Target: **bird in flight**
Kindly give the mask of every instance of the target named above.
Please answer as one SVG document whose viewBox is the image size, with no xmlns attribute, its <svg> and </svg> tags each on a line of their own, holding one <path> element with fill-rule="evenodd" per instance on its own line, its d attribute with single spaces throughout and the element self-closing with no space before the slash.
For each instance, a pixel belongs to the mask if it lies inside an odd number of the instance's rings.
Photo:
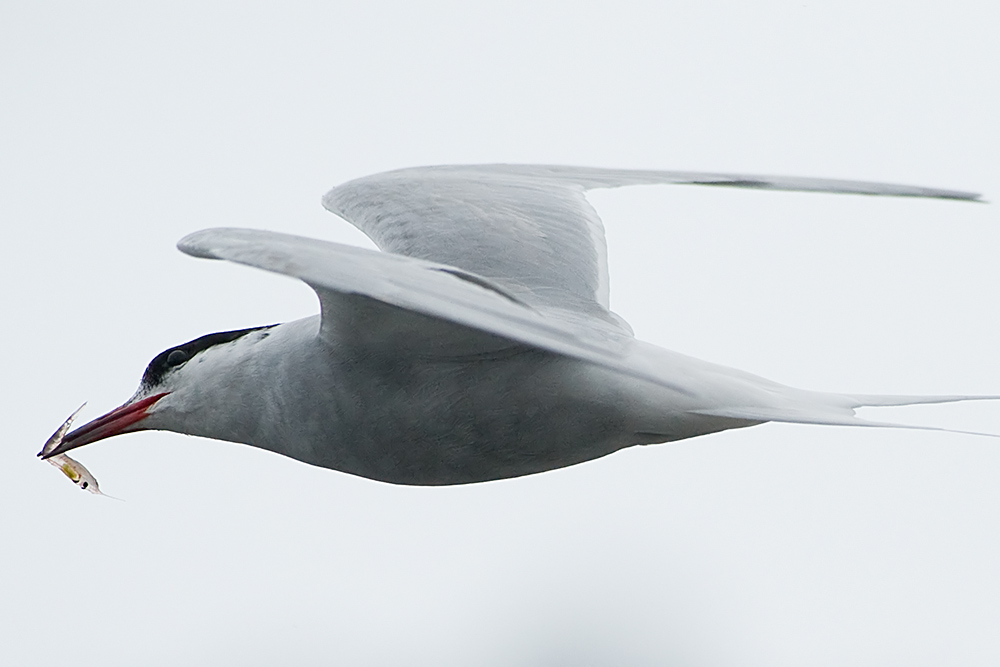
<svg viewBox="0 0 1000 667">
<path fill-rule="evenodd" d="M 823 393 L 793 388 L 742 371 L 689 357 L 637 340 L 627 322 L 610 310 L 606 246 L 602 222 L 584 197 L 587 189 L 670 183 L 779 190 L 978 200 L 978 194 L 878 183 L 785 177 L 525 165 L 478 165 L 403 169 L 361 178 L 332 189 L 322 204 L 367 234 L 383 252 L 266 231 L 228 228 L 201 230 L 179 241 L 179 250 L 196 257 L 227 260 L 302 279 L 317 292 L 321 314 L 282 324 L 209 334 L 161 352 L 147 365 L 136 394 L 121 406 L 54 441 L 39 455 L 46 459 L 109 437 L 140 430 L 159 429 L 252 445 L 316 465 L 390 483 L 417 485 L 465 484 L 537 473 L 598 458 L 630 446 L 661 443 L 770 422 L 831 425 L 924 428 L 865 420 L 855 416 L 855 408 L 995 398 L 984 396 L 908 396 Z"/>
</svg>

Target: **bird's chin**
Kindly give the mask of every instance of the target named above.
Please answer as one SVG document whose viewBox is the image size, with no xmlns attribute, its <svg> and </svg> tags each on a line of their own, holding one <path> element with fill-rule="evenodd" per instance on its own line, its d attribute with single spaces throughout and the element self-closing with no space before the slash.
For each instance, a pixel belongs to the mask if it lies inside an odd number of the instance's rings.
<svg viewBox="0 0 1000 667">
<path fill-rule="evenodd" d="M 149 414 L 150 408 L 170 392 L 165 392 L 138 399 L 134 399 L 76 429 L 68 434 L 59 445 L 44 455 L 43 459 L 70 451 L 79 447 L 123 433 L 141 430 L 145 428 L 141 423 Z"/>
</svg>

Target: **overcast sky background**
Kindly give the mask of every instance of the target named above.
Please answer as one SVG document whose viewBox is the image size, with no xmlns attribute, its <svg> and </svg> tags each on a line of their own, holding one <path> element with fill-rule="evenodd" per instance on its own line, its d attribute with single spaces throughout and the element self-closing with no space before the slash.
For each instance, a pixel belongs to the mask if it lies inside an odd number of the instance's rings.
<svg viewBox="0 0 1000 667">
<path fill-rule="evenodd" d="M 973 190 L 1000 201 L 1000 45 L 995 2 L 616 2 L 43 3 L 6 1 L 0 5 L 0 190 L 3 367 L 0 514 L 0 660 L 11 665 L 590 665 L 994 665 L 1000 662 L 1000 443 L 989 439 L 937 433 L 770 425 L 624 452 L 576 467 L 517 480 L 442 489 L 399 488 L 313 467 L 248 447 L 163 433 L 132 434 L 80 450 L 79 458 L 121 503 L 82 492 L 34 455 L 55 427 L 85 399 L 87 420 L 125 401 L 154 354 L 204 333 L 288 320 L 316 312 L 316 298 L 304 284 L 251 269 L 183 256 L 173 246 L 186 233 L 210 226 L 247 226 L 370 246 L 361 234 L 320 207 L 319 197 L 334 184 L 385 169 L 440 163 L 517 162 L 769 173 L 878 180 Z M 1000 208 L 996 205 L 663 186 L 594 192 L 610 245 L 612 305 L 646 341 L 808 389 L 903 393 L 1000 393 Z M 1000 404 L 900 408 L 879 416 L 1000 433 Z"/>
</svg>

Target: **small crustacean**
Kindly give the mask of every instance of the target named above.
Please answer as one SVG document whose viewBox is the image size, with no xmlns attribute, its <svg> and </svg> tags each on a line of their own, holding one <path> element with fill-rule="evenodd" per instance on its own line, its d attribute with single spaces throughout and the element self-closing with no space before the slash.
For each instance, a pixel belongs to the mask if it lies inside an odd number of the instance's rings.
<svg viewBox="0 0 1000 667">
<path fill-rule="evenodd" d="M 57 467 L 79 487 L 97 495 L 106 495 L 101 492 L 96 478 L 79 462 L 64 454 L 59 454 L 46 459 L 47 462 Z"/>
<path fill-rule="evenodd" d="M 96 478 L 80 463 L 65 454 L 60 454 L 44 459 L 49 463 L 58 468 L 80 488 L 99 495 L 108 495 L 101 492 Z M 84 404 L 68 417 L 65 421 L 46 442 L 38 456 L 44 456 L 60 445 L 76 416 L 83 409 Z"/>
</svg>

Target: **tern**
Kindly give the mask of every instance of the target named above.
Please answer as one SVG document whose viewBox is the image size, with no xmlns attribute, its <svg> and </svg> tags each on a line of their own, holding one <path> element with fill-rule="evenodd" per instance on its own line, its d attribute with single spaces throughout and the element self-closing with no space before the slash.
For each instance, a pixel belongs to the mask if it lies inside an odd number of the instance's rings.
<svg viewBox="0 0 1000 667">
<path fill-rule="evenodd" d="M 803 178 L 528 165 L 481 165 L 410 168 L 369 176 L 336 187 L 323 198 L 324 207 L 361 229 L 383 252 L 266 231 L 220 227 L 192 233 L 177 244 L 180 250 L 195 257 L 227 260 L 294 277 L 306 282 L 319 296 L 321 314 L 287 323 L 209 334 L 161 352 L 147 365 L 136 394 L 121 406 L 68 434 L 44 459 L 118 434 L 156 429 L 252 445 L 316 465 L 380 481 L 411 485 L 452 485 L 524 476 L 588 461 L 631 446 L 669 442 L 767 422 L 880 427 L 931 428 L 864 420 L 855 415 L 855 408 L 996 398 L 985 396 L 909 396 L 824 393 L 793 388 L 742 371 L 689 357 L 637 340 L 628 324 L 611 310 L 603 223 L 584 197 L 588 189 L 647 184 L 691 184 L 777 190 L 979 200 L 973 193 L 878 183 Z"/>
</svg>

